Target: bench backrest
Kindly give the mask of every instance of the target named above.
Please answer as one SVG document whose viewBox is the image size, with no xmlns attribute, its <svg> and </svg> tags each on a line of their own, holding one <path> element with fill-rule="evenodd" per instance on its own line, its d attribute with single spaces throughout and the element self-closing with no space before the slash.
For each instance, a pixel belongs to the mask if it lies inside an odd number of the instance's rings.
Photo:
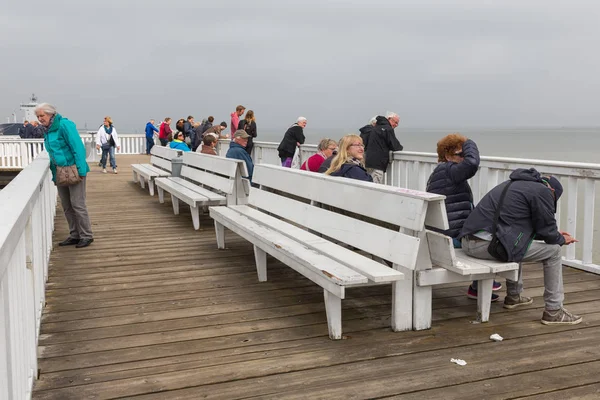
<svg viewBox="0 0 600 400">
<path fill-rule="evenodd" d="M 443 207 L 444 196 L 372 183 L 262 164 L 255 167 L 253 178 L 253 182 L 260 185 L 260 189 L 252 188 L 248 200 L 249 204 L 337 241 L 342 242 L 405 268 L 415 269 L 420 240 L 417 233 L 424 232 L 425 222 L 447 228 L 446 213 L 440 214 L 440 202 Z"/>
<path fill-rule="evenodd" d="M 167 171 L 172 172 L 172 159 L 174 159 L 182 156 L 183 152 L 179 150 L 169 148 L 161 146 L 156 145 L 151 148 L 151 157 L 150 162 L 152 165 Z"/>
<path fill-rule="evenodd" d="M 186 152 L 183 156 L 183 165 L 181 171 L 181 177 L 194 182 L 207 189 L 226 195 L 228 199 L 228 204 L 245 204 L 248 190 L 247 185 L 241 177 L 248 175 L 246 164 L 240 160 L 193 152 Z"/>
</svg>

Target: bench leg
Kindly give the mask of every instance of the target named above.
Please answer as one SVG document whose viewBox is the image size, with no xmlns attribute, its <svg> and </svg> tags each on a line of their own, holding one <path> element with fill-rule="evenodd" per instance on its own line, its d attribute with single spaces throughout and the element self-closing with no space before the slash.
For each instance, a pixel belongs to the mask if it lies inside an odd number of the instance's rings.
<svg viewBox="0 0 600 400">
<path fill-rule="evenodd" d="M 327 320 L 328 324 L 329 335 L 330 339 L 335 340 L 342 339 L 342 333 L 341 310 L 341 299 L 324 289 L 324 296 Z"/>
<path fill-rule="evenodd" d="M 254 246 L 254 252 L 255 258 L 258 277 L 259 282 L 263 282 L 267 281 L 267 253 L 255 245 Z"/>
<path fill-rule="evenodd" d="M 224 225 L 221 224 L 215 220 L 215 229 L 218 249 L 225 249 L 225 229 Z"/>
<path fill-rule="evenodd" d="M 154 196 L 154 191 L 155 193 L 154 186 L 154 180 L 150 179 L 148 182 L 149 192 L 151 196 Z"/>
<path fill-rule="evenodd" d="M 481 322 L 489 322 L 489 317 L 491 305 L 491 300 L 493 285 L 493 279 L 486 279 L 484 280 L 479 280 L 477 284 L 478 286 L 478 296 L 477 301 L 478 311 L 477 320 Z"/>
<path fill-rule="evenodd" d="M 159 203 L 163 204 L 164 202 L 164 189 L 158 186 L 157 187 Z"/>
<path fill-rule="evenodd" d="M 175 215 L 179 215 L 179 199 L 177 198 L 172 194 L 171 193 L 171 197 L 174 213 Z"/>
<path fill-rule="evenodd" d="M 139 178 L 139 182 L 142 189 L 145 189 L 145 184 L 144 177 L 140 175 Z"/>
<path fill-rule="evenodd" d="M 394 332 L 411 330 L 413 325 L 412 322 L 412 305 L 412 295 L 413 285 L 411 276 L 408 272 L 405 276 L 405 280 L 396 281 L 392 283 L 392 305 L 391 328 Z"/>
<path fill-rule="evenodd" d="M 190 206 L 190 210 L 192 217 L 194 229 L 197 230 L 200 228 L 199 208 L 197 206 L 195 207 Z"/>
<path fill-rule="evenodd" d="M 133 172 L 133 182 L 136 183 L 138 182 L 138 178 L 137 173 L 134 169 Z"/>
</svg>

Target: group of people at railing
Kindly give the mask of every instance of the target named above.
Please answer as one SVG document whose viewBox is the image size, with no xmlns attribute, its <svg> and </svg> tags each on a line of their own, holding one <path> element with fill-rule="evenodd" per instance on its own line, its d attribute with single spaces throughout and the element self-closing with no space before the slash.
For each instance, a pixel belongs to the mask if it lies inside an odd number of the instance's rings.
<svg viewBox="0 0 600 400">
<path fill-rule="evenodd" d="M 21 139 L 40 139 L 44 137 L 44 128 L 40 125 L 38 121 L 30 121 L 26 120 L 23 122 L 23 126 L 19 127 L 18 133 Z"/>
<path fill-rule="evenodd" d="M 475 206 L 472 192 L 468 182 L 478 171 L 480 160 L 478 148 L 474 142 L 459 134 L 449 134 L 437 143 L 438 164 L 427 181 L 427 191 L 445 195 L 449 230 L 442 232 L 451 237 L 456 247 L 462 247 L 469 256 L 482 259 L 494 259 L 507 262 L 540 262 L 544 265 L 545 307 L 541 322 L 545 324 L 578 324 L 583 319 L 563 309 L 564 296 L 560 247 L 577 241 L 569 233 L 558 230 L 555 215 L 558 201 L 563 191 L 560 181 L 555 176 L 543 176 L 535 169 L 515 169 L 507 180 L 491 190 Z M 283 167 L 296 167 L 304 170 L 376 183 L 383 183 L 391 151 L 403 150 L 394 132 L 400 120 L 396 113 L 389 112 L 384 116 L 376 116 L 356 134 L 345 135 L 337 142 L 328 138 L 321 140 L 316 153 L 299 165 L 295 165 L 294 159 L 305 140 L 304 131 L 308 120 L 301 116 L 286 132 L 277 150 Z M 56 183 L 71 234 L 60 245 L 88 246 L 93 240 L 85 199 L 85 179 L 89 169 L 85 157 L 85 150 L 74 123 L 61 116 L 51 104 L 44 103 L 36 106 L 36 114 L 44 132 L 44 142 L 50 156 L 53 179 Z M 254 114 L 249 110 L 244 120 L 238 121 L 245 109 L 239 105 L 231 119 L 240 129 L 232 129 L 232 139 L 225 157 L 243 160 L 247 165 L 250 181 L 254 165 L 248 148 L 252 138 L 256 137 Z M 116 163 L 109 147 L 120 147 L 118 135 L 110 117 L 106 117 L 95 141 L 107 156 L 111 156 L 111 164 L 116 174 Z M 506 280 L 507 294 L 504 300 L 504 308 L 511 309 L 531 304 L 534 299 L 522 295 L 523 285 L 520 267 L 518 281 Z M 186 121 L 180 120 L 170 142 L 169 147 L 191 152 L 191 133 L 186 137 L 186 131 L 197 128 L 192 116 Z M 193 138 L 204 140 L 199 152 L 216 155 L 214 148 L 218 138 L 226 125 L 221 124 L 215 132 L 197 131 Z M 71 166 L 78 178 L 77 182 L 62 186 L 60 171 Z M 477 299 L 477 286 L 473 282 L 466 293 L 471 298 Z M 159 130 L 159 135 L 167 131 L 170 119 L 166 118 Z M 501 289 L 501 283 L 495 282 L 494 289 Z M 155 130 L 147 129 L 146 133 L 153 135 Z M 496 294 L 492 294 L 494 301 L 499 299 Z"/>
</svg>

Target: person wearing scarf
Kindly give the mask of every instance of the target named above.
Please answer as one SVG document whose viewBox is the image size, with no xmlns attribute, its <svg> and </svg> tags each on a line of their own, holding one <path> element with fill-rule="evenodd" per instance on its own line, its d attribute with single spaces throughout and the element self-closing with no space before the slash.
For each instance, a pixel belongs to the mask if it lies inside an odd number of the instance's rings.
<svg viewBox="0 0 600 400">
<path fill-rule="evenodd" d="M 343 137 L 340 141 L 339 152 L 333 159 L 329 168 L 325 173 L 325 174 L 333 176 L 338 176 L 371 182 L 373 182 L 372 176 L 368 174 L 364 166 L 364 145 L 360 136 L 354 134 L 350 134 Z"/>
<path fill-rule="evenodd" d="M 108 157 L 110 157 L 110 163 L 114 174 L 117 174 L 117 166 L 115 156 L 115 147 L 120 151 L 120 143 L 117 132 L 113 125 L 113 122 L 110 116 L 105 116 L 103 125 L 99 129 L 96 138 L 96 147 L 98 150 L 102 149 L 102 155 L 100 163 L 103 169 L 102 173 L 107 173 L 106 168 L 106 162 Z"/>
<path fill-rule="evenodd" d="M 323 165 L 324 161 L 333 155 L 337 154 L 337 144 L 334 140 L 326 138 L 321 140 L 318 145 L 318 152 L 310 157 L 301 165 L 300 170 L 307 170 L 313 172 L 319 172 L 320 167 Z"/>
</svg>

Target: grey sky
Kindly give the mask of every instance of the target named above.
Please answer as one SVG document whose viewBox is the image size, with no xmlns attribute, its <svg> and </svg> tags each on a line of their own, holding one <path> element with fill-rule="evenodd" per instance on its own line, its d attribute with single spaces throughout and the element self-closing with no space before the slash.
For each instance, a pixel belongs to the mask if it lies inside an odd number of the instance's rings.
<svg viewBox="0 0 600 400">
<path fill-rule="evenodd" d="M 0 10 L 0 49 L 2 53 L 0 103 L 1 122 L 34 91 L 41 101 L 53 102 L 61 113 L 83 127 L 86 122 L 89 128 L 100 126 L 104 115 L 111 115 L 121 132 L 141 131 L 148 118 L 183 117 L 192 114 L 198 119 L 210 115 L 225 121 L 238 103 L 255 111 L 259 128 L 282 132 L 300 115 L 308 117 L 308 130 L 337 128 L 353 132 L 375 114 L 391 110 L 401 114 L 401 127 L 528 126 L 600 126 L 597 100 L 600 89 L 600 4 L 592 1 L 377 0 L 227 1 L 174 0 L 30 1 L 9 0 Z"/>
</svg>

